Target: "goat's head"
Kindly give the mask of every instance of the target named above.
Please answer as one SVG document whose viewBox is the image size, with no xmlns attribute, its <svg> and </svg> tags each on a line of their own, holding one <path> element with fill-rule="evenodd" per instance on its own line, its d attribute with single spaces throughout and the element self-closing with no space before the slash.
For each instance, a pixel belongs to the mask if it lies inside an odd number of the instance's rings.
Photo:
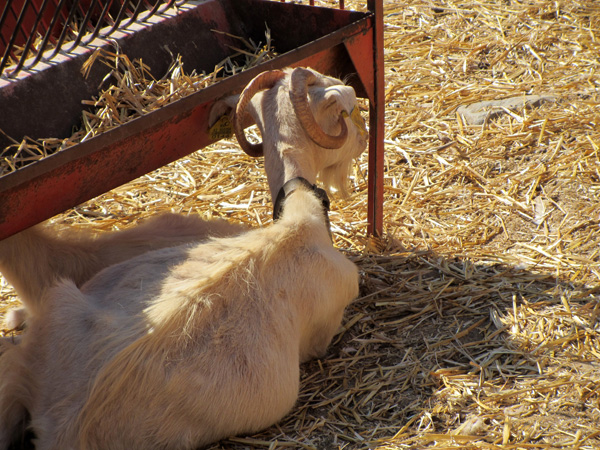
<svg viewBox="0 0 600 450">
<path fill-rule="evenodd" d="M 276 194 L 283 183 L 292 176 L 301 176 L 314 182 L 318 174 L 327 188 L 334 187 L 344 194 L 352 160 L 360 155 L 366 148 L 367 131 L 358 111 L 358 106 L 354 89 L 336 78 L 328 77 L 309 69 L 295 68 L 282 71 L 264 72 L 253 79 L 242 93 L 237 104 L 234 122 L 234 130 L 241 148 L 251 156 L 264 156 L 272 194 Z M 243 129 L 249 113 L 261 131 L 263 142 L 259 144 L 249 144 Z"/>
</svg>

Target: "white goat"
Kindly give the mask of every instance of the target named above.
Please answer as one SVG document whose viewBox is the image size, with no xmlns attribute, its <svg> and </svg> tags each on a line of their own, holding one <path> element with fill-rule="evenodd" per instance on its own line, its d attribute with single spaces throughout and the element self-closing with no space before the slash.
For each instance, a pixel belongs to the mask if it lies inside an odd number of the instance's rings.
<svg viewBox="0 0 600 450">
<path fill-rule="evenodd" d="M 279 191 L 285 178 L 290 179 L 301 172 L 305 173 L 309 182 L 315 183 L 318 174 L 327 188 L 335 187 L 345 195 L 348 172 L 353 159 L 359 156 L 366 147 L 367 132 L 356 109 L 353 124 L 348 128 L 344 119 L 358 107 L 354 90 L 337 79 L 309 70 L 300 68 L 295 70 L 267 72 L 256 78 L 248 87 L 246 97 L 235 122 L 236 135 L 244 151 L 251 156 L 264 156 L 266 172 L 273 200 Z M 238 234 L 249 227 L 216 220 L 206 221 L 197 217 L 167 214 L 149 219 L 139 226 L 119 232 L 97 234 L 86 231 L 75 232 L 41 225 L 31 228 L 0 242 L 0 271 L 25 303 L 38 298 L 59 279 L 69 278 L 79 287 L 102 269 L 151 250 L 204 240 L 212 236 L 220 237 Z M 246 114 L 250 114 L 265 138 L 262 144 L 248 144 L 241 125 Z M 27 314 L 26 309 L 13 309 L 5 317 L 5 329 L 15 329 L 23 325 Z M 221 103 L 230 107 L 238 103 L 238 96 L 232 96 Z M 339 133 L 334 136 L 327 133 Z"/>
<path fill-rule="evenodd" d="M 104 262 L 91 266 L 89 279 L 79 289 L 72 280 L 63 280 L 48 289 L 48 278 L 37 287 L 46 292 L 38 298 L 33 291 L 22 299 L 32 317 L 20 344 L 1 343 L 6 347 L 0 359 L 0 449 L 5 449 L 22 430 L 29 415 L 38 449 L 192 449 L 230 435 L 253 432 L 273 424 L 287 413 L 297 398 L 300 362 L 323 354 L 341 321 L 344 308 L 358 293 L 357 268 L 332 247 L 323 196 L 313 185 L 319 171 L 340 187 L 352 159 L 365 149 L 364 129 L 346 123 L 346 117 L 356 105 L 354 92 L 337 81 L 306 69 L 266 73 L 254 80 L 240 97 L 236 119 L 239 123 L 247 107 L 262 131 L 266 167 L 271 191 L 279 196 L 280 218 L 270 226 L 228 236 L 149 251 L 98 271 Z M 337 150 L 325 150 L 317 144 L 305 135 L 306 120 L 297 117 L 291 101 L 303 93 L 308 108 L 295 107 L 299 116 L 312 110 L 324 134 L 336 142 Z M 112 249 L 137 248 L 130 240 L 107 240 Z M 245 140 L 237 123 L 239 141 Z M 55 273 L 65 274 L 60 266 Z"/>
</svg>

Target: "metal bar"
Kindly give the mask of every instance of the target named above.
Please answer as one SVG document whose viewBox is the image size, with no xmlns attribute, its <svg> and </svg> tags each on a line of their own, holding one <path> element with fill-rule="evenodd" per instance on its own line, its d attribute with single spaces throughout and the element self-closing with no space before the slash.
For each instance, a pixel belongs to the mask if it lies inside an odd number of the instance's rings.
<svg viewBox="0 0 600 450">
<path fill-rule="evenodd" d="M 87 27 L 93 12 L 96 7 L 98 0 L 93 0 L 80 26 L 79 32 L 76 37 L 71 46 L 66 52 L 72 52 L 79 44 L 86 33 L 86 27 Z"/>
<path fill-rule="evenodd" d="M 383 0 L 368 0 L 368 9 L 374 14 L 373 27 L 373 47 L 374 59 L 373 64 L 375 101 L 370 103 L 370 113 L 369 122 L 370 126 L 369 151 L 368 211 L 368 233 L 377 236 L 383 236 L 383 216 L 384 186 L 383 182 L 384 174 L 384 145 L 385 103 L 383 28 Z"/>
<path fill-rule="evenodd" d="M 138 16 L 142 9 L 143 4 L 143 0 L 139 0 L 139 1 L 130 19 L 124 26 L 124 29 L 128 27 L 137 20 L 137 16 Z"/>
<path fill-rule="evenodd" d="M 37 11 L 36 18 L 26 42 L 23 53 L 20 58 L 18 63 L 12 73 L 16 74 L 22 69 L 30 51 L 31 46 L 35 38 L 38 26 L 41 19 L 44 11 L 49 1 L 50 0 L 44 0 L 41 6 L 39 11 Z"/>
<path fill-rule="evenodd" d="M 149 11 L 147 15 L 142 19 L 140 20 L 144 21 L 148 20 L 151 17 L 158 11 L 163 1 L 161 0 L 155 0 L 155 4 L 154 5 Z M 173 2 L 173 0 L 169 0 L 168 2 L 163 2 L 167 3 L 167 8 L 170 7 Z"/>
<path fill-rule="evenodd" d="M 5 4 L 3 11 L 1 16 L 0 14 L 0 30 L 4 29 L 3 28 L 11 6 L 11 2 L 10 1 Z M 7 42 L 2 34 L 0 32 L 0 39 L 5 47 L 6 45 L 7 47 Z"/>
<path fill-rule="evenodd" d="M 83 45 L 87 45 L 92 41 L 98 36 L 99 32 L 105 25 L 105 17 L 109 8 L 112 4 L 113 0 L 106 1 L 95 26 L 94 30 L 91 34 L 86 40 Z"/>
<path fill-rule="evenodd" d="M 24 17 L 23 23 L 19 26 L 15 27 L 15 33 L 20 33 L 23 38 L 23 42 L 27 40 L 29 34 L 25 31 L 29 24 L 31 26 L 31 12 L 33 13 L 33 17 L 37 17 L 36 4 L 37 0 L 30 0 L 32 1 L 27 1 L 28 5 L 28 9 L 30 9 L 33 11 L 26 11 Z M 19 45 L 19 43 L 15 41 L 14 45 Z"/>
<path fill-rule="evenodd" d="M 32 67 L 36 65 L 42 57 L 50 40 L 52 36 L 53 30 L 59 18 L 62 14 L 62 10 L 67 0 L 60 0 L 57 6 L 54 14 L 49 25 L 41 45 L 36 56 L 34 60 L 28 67 Z"/>
<path fill-rule="evenodd" d="M 71 7 L 67 18 L 64 26 L 59 37 L 54 50 L 52 54 L 48 59 L 52 60 L 61 50 L 63 44 L 70 29 L 68 25 L 73 19 L 75 15 L 78 6 L 78 2 L 74 2 Z"/>
<path fill-rule="evenodd" d="M 117 30 L 126 12 L 129 5 L 129 0 L 124 0 L 118 13 L 113 25 L 111 29 L 106 32 L 103 36 L 103 37 L 107 37 L 109 36 Z"/>
<path fill-rule="evenodd" d="M 73 1 L 68 17 L 56 42 L 55 49 L 49 57 L 44 58 L 44 54 L 50 40 L 54 40 L 52 31 L 56 25 L 61 15 L 66 15 L 62 11 L 67 3 L 63 0 L 56 0 L 60 2 L 55 13 L 43 21 L 50 31 L 46 32 L 39 50 L 32 62 L 24 64 L 28 58 L 32 43 L 35 38 L 35 32 L 28 33 L 27 40 L 30 44 L 25 46 L 25 50 L 17 66 L 10 74 L 14 77 L 23 67 L 32 68 L 42 59 L 51 60 L 56 57 L 64 45 L 68 34 L 73 31 L 69 26 L 78 8 L 85 14 L 80 29 L 70 47 L 65 52 L 72 52 L 77 46 L 88 44 L 100 35 L 100 30 L 106 26 L 107 11 L 114 2 L 112 0 L 104 1 L 100 0 L 102 11 L 98 20 L 94 19 L 99 0 L 93 0 L 87 11 L 81 10 L 81 3 L 77 0 Z M 107 37 L 119 28 L 124 17 L 129 9 L 129 21 L 122 27 L 128 27 L 139 18 L 138 17 L 146 7 L 150 9 L 141 20 L 145 21 L 162 9 L 166 10 L 174 4 L 182 4 L 187 0 L 154 0 L 154 4 L 146 0 L 138 0 L 134 7 L 130 9 L 133 5 L 133 1 L 123 0 L 118 15 L 108 32 L 102 33 L 102 37 Z M 0 61 L 0 75 L 7 66 L 14 47 L 14 38 L 13 44 L 7 46 L 9 50 Z M 35 30 L 38 25 L 44 10 L 47 4 L 47 0 L 33 0 L 44 2 L 40 12 L 35 15 Z M 4 20 L 11 11 L 11 5 L 15 4 L 10 2 L 5 5 L 0 22 Z M 24 0 L 24 10 L 29 8 L 32 0 Z M 339 0 L 339 9 L 345 9 L 344 0 Z M 18 24 L 12 37 L 18 32 L 24 33 Z M 314 7 L 314 0 L 310 0 L 310 5 Z M 21 21 L 24 17 L 22 11 Z M 86 33 L 91 30 L 91 34 Z M 3 35 L 2 40 L 6 40 Z"/>
<path fill-rule="evenodd" d="M 22 8 L 15 25 L 14 30 L 7 46 L 1 62 L 0 63 L 0 75 L 4 70 L 8 63 L 9 56 L 15 43 L 18 33 L 20 29 L 30 3 L 30 0 L 25 0 Z"/>
</svg>

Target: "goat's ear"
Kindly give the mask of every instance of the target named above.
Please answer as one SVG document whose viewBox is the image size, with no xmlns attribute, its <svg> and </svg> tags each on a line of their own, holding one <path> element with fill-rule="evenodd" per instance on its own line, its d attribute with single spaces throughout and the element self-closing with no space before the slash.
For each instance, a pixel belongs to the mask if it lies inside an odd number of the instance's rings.
<svg viewBox="0 0 600 450">
<path fill-rule="evenodd" d="M 239 95 L 230 95 L 219 100 L 215 102 L 211 108 L 209 115 L 208 124 L 210 129 L 222 116 L 228 115 L 232 119 L 239 97 Z"/>
</svg>

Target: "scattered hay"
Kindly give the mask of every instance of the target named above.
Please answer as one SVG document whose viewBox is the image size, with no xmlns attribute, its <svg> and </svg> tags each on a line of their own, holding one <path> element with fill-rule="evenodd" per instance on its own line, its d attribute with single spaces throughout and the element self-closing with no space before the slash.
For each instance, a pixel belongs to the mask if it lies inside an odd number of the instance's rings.
<svg viewBox="0 0 600 450">
<path fill-rule="evenodd" d="M 433 2 L 412 0 L 385 4 L 386 82 L 386 111 L 385 237 L 379 240 L 366 238 L 366 156 L 356 163 L 349 201 L 334 201 L 331 218 L 337 246 L 360 266 L 361 295 L 348 309 L 344 324 L 325 358 L 303 365 L 300 398 L 294 410 L 278 424 L 256 435 L 233 438 L 214 445 L 210 449 L 508 449 L 600 449 L 600 350 L 598 318 L 600 313 L 600 195 L 599 66 L 600 6 L 591 1 L 525 1 Z M 109 230 L 126 226 L 147 215 L 169 210 L 255 224 L 269 224 L 271 207 L 261 160 L 248 159 L 232 141 L 222 141 L 52 219 L 60 224 Z M 551 92 L 560 101 L 502 116 L 472 127 L 457 119 L 456 109 L 463 104 Z M 364 9 L 364 3 L 345 1 L 348 8 Z M 5 298 L 10 298 L 8 287 L 2 287 Z"/>
<path fill-rule="evenodd" d="M 82 67 L 82 73 L 87 77 L 92 66 L 98 63 L 104 64 L 111 69 L 104 79 L 114 83 L 100 92 L 97 99 L 81 101 L 90 108 L 82 111 L 81 127 L 70 136 L 64 139 L 51 138 L 35 140 L 26 137 L 20 142 L 15 141 L 0 152 L 0 176 L 12 172 L 61 150 L 85 141 L 100 134 L 187 96 L 225 77 L 230 76 L 260 64 L 276 56 L 268 27 L 265 33 L 265 44 L 258 42 L 227 34 L 240 42 L 239 48 L 231 48 L 234 52 L 218 64 L 210 74 L 185 73 L 180 55 L 175 58 L 166 74 L 158 80 L 153 77 L 148 66 L 140 60 L 131 61 L 128 56 L 117 50 L 113 52 L 100 48 L 94 51 Z"/>
</svg>

